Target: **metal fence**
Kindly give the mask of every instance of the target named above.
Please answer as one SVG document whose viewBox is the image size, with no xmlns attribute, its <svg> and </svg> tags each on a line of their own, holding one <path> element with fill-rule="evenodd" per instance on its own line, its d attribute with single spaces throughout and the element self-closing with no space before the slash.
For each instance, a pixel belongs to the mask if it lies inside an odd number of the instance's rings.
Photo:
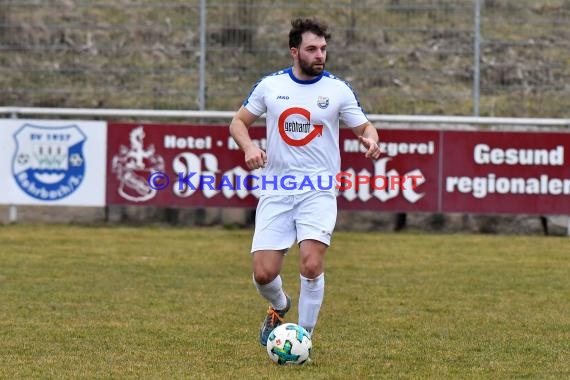
<svg viewBox="0 0 570 380">
<path fill-rule="evenodd" d="M 569 118 L 570 103 L 570 0 L 368 0 L 304 1 L 246 0 L 224 1 L 188 0 L 0 0 L 0 106 L 119 108 L 191 110 L 235 110 L 260 76 L 290 65 L 287 36 L 292 17 L 315 15 L 329 22 L 333 36 L 329 44 L 329 60 L 327 69 L 351 82 L 367 112 L 379 114 L 472 115 L 491 116 Z"/>
</svg>

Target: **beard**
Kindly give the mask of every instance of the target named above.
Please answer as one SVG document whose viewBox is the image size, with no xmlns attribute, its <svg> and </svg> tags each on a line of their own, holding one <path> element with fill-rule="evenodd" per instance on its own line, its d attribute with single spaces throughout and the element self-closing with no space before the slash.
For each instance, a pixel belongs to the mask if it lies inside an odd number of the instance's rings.
<svg viewBox="0 0 570 380">
<path fill-rule="evenodd" d="M 311 63 L 299 57 L 299 67 L 302 73 L 310 77 L 315 77 L 321 75 L 323 72 L 325 67 L 325 63 L 323 62 L 318 62 L 320 63 L 315 62 Z"/>
</svg>

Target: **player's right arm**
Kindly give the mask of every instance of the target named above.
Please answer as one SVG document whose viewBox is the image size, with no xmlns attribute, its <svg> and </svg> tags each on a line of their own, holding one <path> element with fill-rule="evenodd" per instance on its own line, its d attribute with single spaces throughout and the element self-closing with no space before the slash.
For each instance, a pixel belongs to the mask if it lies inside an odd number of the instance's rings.
<svg viewBox="0 0 570 380">
<path fill-rule="evenodd" d="M 244 151 L 246 166 L 251 170 L 257 169 L 264 166 L 267 160 L 267 156 L 265 152 L 258 147 L 251 139 L 249 135 L 248 128 L 257 120 L 258 116 L 252 113 L 243 106 L 236 113 L 231 122 L 229 127 L 231 135 L 240 148 Z"/>
</svg>

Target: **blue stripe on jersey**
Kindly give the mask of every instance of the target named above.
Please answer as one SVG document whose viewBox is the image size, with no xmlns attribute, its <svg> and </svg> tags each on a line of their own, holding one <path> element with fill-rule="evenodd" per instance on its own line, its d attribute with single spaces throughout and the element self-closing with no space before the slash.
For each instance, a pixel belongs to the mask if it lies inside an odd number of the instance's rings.
<svg viewBox="0 0 570 380">
<path fill-rule="evenodd" d="M 255 89 L 259 84 L 262 80 L 270 76 L 281 75 L 287 73 L 291 68 L 287 69 L 283 69 L 273 73 L 267 75 L 258 80 L 252 87 L 246 99 L 244 100 L 243 105 L 244 106 L 246 106 L 248 103 L 251 95 Z"/>
<path fill-rule="evenodd" d="M 327 77 L 331 79 L 335 79 L 340 81 L 347 85 L 353 94 L 357 102 L 358 107 L 359 106 L 363 113 L 365 113 L 364 110 L 361 105 L 358 97 L 355 90 L 353 88 L 350 84 L 350 83 L 334 75 L 327 71 L 326 70 L 323 74 Z"/>
</svg>

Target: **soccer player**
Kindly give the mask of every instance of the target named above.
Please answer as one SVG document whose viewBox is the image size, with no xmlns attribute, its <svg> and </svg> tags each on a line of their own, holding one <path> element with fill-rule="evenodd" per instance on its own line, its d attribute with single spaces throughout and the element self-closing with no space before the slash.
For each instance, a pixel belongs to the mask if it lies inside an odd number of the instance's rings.
<svg viewBox="0 0 570 380">
<path fill-rule="evenodd" d="M 257 82 L 231 122 L 230 133 L 244 153 L 247 167 L 251 170 L 263 168 L 261 193 L 256 212 L 255 230 L 252 243 L 253 282 L 259 293 L 271 303 L 261 328 L 259 342 L 265 346 L 270 332 L 282 322 L 291 305 L 291 297 L 284 291 L 280 273 L 286 252 L 297 240 L 300 253 L 300 292 L 298 306 L 298 323 L 312 335 L 324 297 L 324 259 L 336 221 L 337 214 L 336 191 L 334 179 L 340 171 L 339 120 L 352 129 L 366 149 L 365 156 L 374 160 L 380 156 L 377 130 L 368 120 L 359 104 L 357 97 L 348 84 L 325 70 L 327 51 L 327 41 L 330 37 L 326 24 L 316 19 L 298 19 L 292 20 L 289 35 L 289 44 L 293 66 L 262 78 Z M 247 130 L 262 113 L 266 113 L 267 146 L 265 151 L 253 143 Z"/>
</svg>

